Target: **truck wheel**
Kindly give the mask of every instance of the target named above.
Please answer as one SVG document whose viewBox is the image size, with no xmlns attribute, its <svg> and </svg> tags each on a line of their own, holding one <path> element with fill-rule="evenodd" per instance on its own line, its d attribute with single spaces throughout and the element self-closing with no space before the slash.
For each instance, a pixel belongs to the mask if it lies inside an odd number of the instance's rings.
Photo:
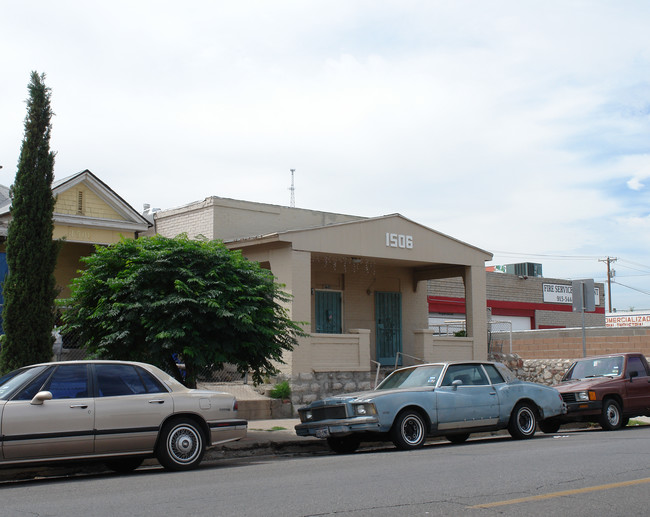
<svg viewBox="0 0 650 517">
<path fill-rule="evenodd" d="M 601 416 L 599 420 L 601 427 L 605 430 L 611 431 L 620 429 L 622 425 L 622 415 L 621 408 L 618 402 L 612 398 L 608 398 L 603 402 L 603 406 Z"/>
<path fill-rule="evenodd" d="M 532 404 L 525 402 L 520 402 L 513 409 L 508 426 L 508 430 L 511 436 L 515 439 L 527 439 L 534 436 L 536 429 L 537 422 L 536 409 Z"/>
<path fill-rule="evenodd" d="M 394 444 L 398 449 L 405 450 L 417 449 L 423 445 L 427 435 L 426 424 L 421 414 L 414 410 L 406 410 L 399 414 L 395 420 L 391 432 L 391 438 Z"/>
</svg>

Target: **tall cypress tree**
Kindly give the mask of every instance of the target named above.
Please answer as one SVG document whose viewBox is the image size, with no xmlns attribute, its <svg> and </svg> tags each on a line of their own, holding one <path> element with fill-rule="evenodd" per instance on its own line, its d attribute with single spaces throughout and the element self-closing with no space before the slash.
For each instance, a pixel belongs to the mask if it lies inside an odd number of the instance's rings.
<svg viewBox="0 0 650 517">
<path fill-rule="evenodd" d="M 53 218 L 54 200 L 52 190 L 54 155 L 49 146 L 52 114 L 50 103 L 51 91 L 44 85 L 45 75 L 32 72 L 27 103 L 27 114 L 25 120 L 25 131 L 15 181 L 11 189 L 12 200 L 11 221 L 9 225 L 6 250 L 9 272 L 4 283 L 3 329 L 5 333 L 0 354 L 0 371 L 5 372 L 31 363 L 49 361 L 52 356 L 55 288 L 54 271 L 57 258 L 58 244 L 53 241 Z"/>
</svg>

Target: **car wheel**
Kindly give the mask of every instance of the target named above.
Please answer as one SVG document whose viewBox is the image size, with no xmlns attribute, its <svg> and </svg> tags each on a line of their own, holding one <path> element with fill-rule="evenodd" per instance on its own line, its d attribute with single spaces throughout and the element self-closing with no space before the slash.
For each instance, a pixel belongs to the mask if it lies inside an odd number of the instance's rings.
<svg viewBox="0 0 650 517">
<path fill-rule="evenodd" d="M 559 430 L 561 423 L 550 419 L 539 422 L 539 427 L 542 432 L 547 434 L 551 434 L 555 433 Z"/>
<path fill-rule="evenodd" d="M 344 437 L 331 437 L 327 438 L 328 445 L 333 452 L 340 454 L 349 454 L 354 452 L 358 449 L 361 439 L 357 436 L 346 436 Z"/>
<path fill-rule="evenodd" d="M 422 446 L 426 438 L 426 424 L 421 414 L 416 411 L 408 410 L 399 414 L 393 424 L 391 431 L 391 437 L 392 441 L 397 448 L 403 450 L 407 450 L 416 449 Z"/>
<path fill-rule="evenodd" d="M 618 430 L 622 425 L 622 415 L 620 406 L 616 400 L 609 398 L 604 401 L 601 415 L 599 422 L 602 428 L 609 431 Z"/>
<path fill-rule="evenodd" d="M 109 469 L 119 473 L 129 473 L 133 471 L 139 467 L 143 463 L 144 458 L 122 458 L 120 459 L 110 460 L 105 462 L 105 464 Z"/>
<path fill-rule="evenodd" d="M 469 438 L 470 434 L 468 433 L 460 433 L 462 434 L 458 434 L 448 435 L 447 434 L 446 439 L 455 444 L 465 443 L 464 442 Z"/>
<path fill-rule="evenodd" d="M 534 406 L 529 403 L 523 402 L 516 405 L 512 412 L 508 426 L 508 430 L 511 436 L 515 439 L 527 439 L 533 437 L 535 433 L 537 421 L 536 410 Z"/>
<path fill-rule="evenodd" d="M 168 470 L 188 470 L 197 466 L 201 461 L 203 457 L 205 449 L 204 438 L 202 431 L 196 422 L 190 419 L 176 419 L 168 422 L 162 427 L 156 452 L 156 456 L 161 465 Z"/>
</svg>

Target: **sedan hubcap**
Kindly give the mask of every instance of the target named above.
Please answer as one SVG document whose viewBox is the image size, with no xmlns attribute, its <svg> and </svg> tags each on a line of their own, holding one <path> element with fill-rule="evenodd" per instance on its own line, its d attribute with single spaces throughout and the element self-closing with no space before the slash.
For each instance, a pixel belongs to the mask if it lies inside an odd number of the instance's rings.
<svg viewBox="0 0 650 517">
<path fill-rule="evenodd" d="M 180 426 L 170 433 L 168 444 L 168 449 L 173 459 L 180 463 L 186 463 L 192 461 L 200 451 L 200 446 L 201 440 L 197 433 L 193 428 L 186 426 Z"/>
</svg>

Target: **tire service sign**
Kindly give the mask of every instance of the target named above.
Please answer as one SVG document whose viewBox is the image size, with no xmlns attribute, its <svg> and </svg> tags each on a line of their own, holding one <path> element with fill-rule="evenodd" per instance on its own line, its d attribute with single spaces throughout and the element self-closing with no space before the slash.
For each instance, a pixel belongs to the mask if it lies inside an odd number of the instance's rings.
<svg viewBox="0 0 650 517">
<path fill-rule="evenodd" d="M 562 284 L 545 284 L 543 286 L 543 303 L 557 303 L 572 304 L 573 300 L 572 285 Z M 595 305 L 599 305 L 599 287 L 594 287 Z"/>
</svg>

